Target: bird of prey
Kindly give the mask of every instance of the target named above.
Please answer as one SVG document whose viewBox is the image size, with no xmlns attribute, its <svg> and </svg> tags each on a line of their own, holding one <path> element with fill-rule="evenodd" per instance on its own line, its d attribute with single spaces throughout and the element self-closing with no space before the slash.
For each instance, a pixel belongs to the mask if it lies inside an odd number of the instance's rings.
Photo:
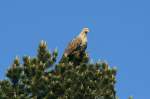
<svg viewBox="0 0 150 99">
<path fill-rule="evenodd" d="M 85 51 L 87 47 L 87 34 L 89 31 L 89 29 L 87 28 L 83 28 L 79 35 L 76 37 L 70 42 L 65 50 L 62 58 L 65 57 L 67 57 L 71 59 L 71 57 L 81 57 L 81 53 L 82 55 Z"/>
</svg>

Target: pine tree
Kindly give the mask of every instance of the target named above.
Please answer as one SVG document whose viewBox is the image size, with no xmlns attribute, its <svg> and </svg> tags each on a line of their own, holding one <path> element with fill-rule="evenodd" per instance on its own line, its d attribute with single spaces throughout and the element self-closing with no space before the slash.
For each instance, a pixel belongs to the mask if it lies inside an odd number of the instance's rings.
<svg viewBox="0 0 150 99">
<path fill-rule="evenodd" d="M 115 79 L 116 73 L 116 68 L 110 68 L 110 66 L 105 62 L 90 63 L 89 61 L 90 59 L 87 52 L 85 52 L 84 57 L 80 58 L 81 57 L 75 58 L 81 60 L 79 61 L 75 60 L 75 62 L 80 62 L 76 66 L 71 62 L 68 61 L 68 58 L 64 58 L 62 63 L 57 63 L 56 61 L 58 54 L 58 52 L 56 48 L 52 53 L 48 50 L 46 42 L 42 41 L 39 45 L 37 56 L 33 57 L 25 56 L 22 59 L 22 64 L 20 61 L 19 57 L 16 57 L 13 62 L 11 66 L 6 73 L 7 79 L 3 80 L 0 81 L 0 99 L 117 99 L 116 94 L 115 88 L 116 78 Z"/>
</svg>

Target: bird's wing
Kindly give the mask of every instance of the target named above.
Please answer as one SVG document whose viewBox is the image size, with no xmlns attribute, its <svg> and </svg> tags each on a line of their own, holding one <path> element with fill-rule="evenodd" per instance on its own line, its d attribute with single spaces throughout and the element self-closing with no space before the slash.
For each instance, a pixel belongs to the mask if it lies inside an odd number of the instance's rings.
<svg viewBox="0 0 150 99">
<path fill-rule="evenodd" d="M 74 39 L 68 44 L 68 46 L 65 50 L 64 54 L 68 55 L 74 51 L 78 50 L 78 49 L 81 45 L 82 41 L 80 37 L 78 37 Z"/>
</svg>

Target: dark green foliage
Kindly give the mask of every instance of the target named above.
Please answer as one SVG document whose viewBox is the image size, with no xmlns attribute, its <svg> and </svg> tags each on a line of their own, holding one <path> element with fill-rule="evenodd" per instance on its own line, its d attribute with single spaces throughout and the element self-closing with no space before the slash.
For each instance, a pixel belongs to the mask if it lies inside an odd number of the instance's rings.
<svg viewBox="0 0 150 99">
<path fill-rule="evenodd" d="M 107 63 L 103 62 L 91 63 L 89 62 L 89 58 L 86 52 L 85 51 L 82 58 L 72 56 L 72 58 L 77 59 L 72 62 L 70 60 L 69 62 L 67 58 L 62 59 L 62 62 L 57 64 L 56 59 L 58 54 L 57 49 L 52 52 L 48 51 L 46 43 L 43 41 L 39 44 L 37 56 L 31 58 L 28 56 L 24 56 L 23 59 L 23 63 L 20 63 L 19 59 L 20 58 L 16 57 L 12 65 L 8 70 L 6 75 L 8 79 L 0 81 L 0 99 L 117 99 L 114 85 L 115 87 L 116 78 L 115 80 L 116 73 L 116 69 L 114 68 L 110 68 Z M 75 66 L 73 62 L 79 63 Z"/>
</svg>

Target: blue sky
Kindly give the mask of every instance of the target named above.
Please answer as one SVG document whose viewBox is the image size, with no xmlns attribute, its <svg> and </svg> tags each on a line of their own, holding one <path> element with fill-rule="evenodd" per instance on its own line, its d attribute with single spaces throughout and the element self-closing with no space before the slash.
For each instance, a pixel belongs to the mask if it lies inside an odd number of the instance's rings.
<svg viewBox="0 0 150 99">
<path fill-rule="evenodd" d="M 150 71 L 150 60 L 149 62 L 150 54 L 150 11 L 149 2 L 140 0 L 75 0 L 42 0 L 44 1 L 38 0 L 9 0 L 11 1 L 4 0 L 0 0 L 0 46 L 0 79 L 4 79 L 6 70 L 10 65 L 12 63 L 12 59 L 17 55 L 21 57 L 25 55 L 35 56 L 37 51 L 37 47 L 41 39 L 47 41 L 50 51 L 57 47 L 59 51 L 59 58 L 62 54 L 64 49 L 70 40 L 78 34 L 83 27 L 89 27 L 91 31 L 88 35 L 88 48 L 87 50 L 94 61 L 100 59 L 107 60 L 110 65 L 118 67 L 117 81 L 116 88 L 118 96 L 122 99 L 127 99 L 128 95 L 133 95 L 137 99 L 150 99 L 150 94 L 149 96 L 150 88 L 150 77 L 149 79 Z"/>
</svg>

